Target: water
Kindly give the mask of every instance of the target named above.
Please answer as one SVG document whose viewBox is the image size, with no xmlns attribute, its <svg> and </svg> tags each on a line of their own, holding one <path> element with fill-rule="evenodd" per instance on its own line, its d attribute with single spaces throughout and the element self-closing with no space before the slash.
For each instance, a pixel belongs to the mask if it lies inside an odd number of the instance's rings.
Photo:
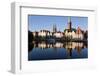
<svg viewBox="0 0 100 76">
<path fill-rule="evenodd" d="M 46 60 L 61 59 L 76 59 L 83 58 L 81 59 L 85 58 L 88 58 L 88 51 L 87 44 L 82 42 L 68 42 L 60 43 L 62 42 L 57 42 L 53 44 L 50 44 L 43 42 L 39 43 L 34 43 L 31 45 L 32 47 L 28 52 L 28 59 L 29 61 L 36 60 Z"/>
</svg>

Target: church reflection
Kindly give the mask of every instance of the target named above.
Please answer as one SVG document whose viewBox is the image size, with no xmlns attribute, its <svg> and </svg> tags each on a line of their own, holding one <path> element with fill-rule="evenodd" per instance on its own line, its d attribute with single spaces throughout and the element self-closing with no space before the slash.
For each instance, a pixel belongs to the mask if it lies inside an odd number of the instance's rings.
<svg viewBox="0 0 100 76">
<path fill-rule="evenodd" d="M 66 52 L 67 56 L 66 54 L 67 58 L 71 58 L 73 51 L 76 51 L 79 56 L 81 56 L 81 52 L 83 48 L 84 49 L 88 47 L 87 44 L 88 43 L 82 42 L 63 42 L 65 43 L 58 42 L 51 44 L 49 44 L 45 42 L 34 42 L 30 45 L 31 47 L 31 48 L 29 52 L 30 52 L 33 50 L 31 49 L 38 48 L 42 51 L 45 50 L 49 51 L 47 50 L 50 48 L 52 48 L 56 53 L 57 51 L 57 49 L 63 48 Z"/>
</svg>

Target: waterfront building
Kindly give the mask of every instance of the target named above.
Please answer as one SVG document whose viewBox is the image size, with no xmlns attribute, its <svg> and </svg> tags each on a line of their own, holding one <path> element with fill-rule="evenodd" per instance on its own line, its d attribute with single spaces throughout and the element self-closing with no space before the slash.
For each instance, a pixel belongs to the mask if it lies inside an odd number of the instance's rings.
<svg viewBox="0 0 100 76">
<path fill-rule="evenodd" d="M 42 30 L 38 32 L 40 33 L 38 35 L 43 37 L 50 36 L 50 31 L 46 30 Z"/>
<path fill-rule="evenodd" d="M 58 32 L 54 32 L 53 35 L 54 37 L 58 38 L 62 38 L 64 35 L 64 33 L 59 31 Z"/>
<path fill-rule="evenodd" d="M 82 40 L 84 37 L 84 35 L 81 29 L 80 28 L 79 26 L 77 29 L 72 28 L 72 24 L 70 16 L 68 19 L 68 27 L 69 28 L 65 29 L 64 34 L 65 32 L 65 37 L 67 37 L 73 39 L 77 39 Z"/>
<path fill-rule="evenodd" d="M 78 36 L 75 37 L 81 40 L 84 38 L 84 35 L 81 29 L 80 28 L 79 26 L 76 31 L 76 35 Z"/>
<path fill-rule="evenodd" d="M 34 37 L 38 36 L 38 32 L 36 31 L 31 33 L 33 34 L 33 38 Z"/>
</svg>

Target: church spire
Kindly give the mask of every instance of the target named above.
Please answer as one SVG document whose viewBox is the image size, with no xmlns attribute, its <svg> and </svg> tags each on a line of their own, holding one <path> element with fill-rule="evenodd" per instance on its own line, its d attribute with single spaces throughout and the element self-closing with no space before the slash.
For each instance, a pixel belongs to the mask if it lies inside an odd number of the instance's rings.
<svg viewBox="0 0 100 76">
<path fill-rule="evenodd" d="M 71 17 L 69 15 L 68 17 L 68 23 L 72 22 L 71 21 Z"/>
<path fill-rule="evenodd" d="M 71 16 L 68 16 L 68 30 L 71 31 L 72 31 L 72 27 Z"/>
</svg>

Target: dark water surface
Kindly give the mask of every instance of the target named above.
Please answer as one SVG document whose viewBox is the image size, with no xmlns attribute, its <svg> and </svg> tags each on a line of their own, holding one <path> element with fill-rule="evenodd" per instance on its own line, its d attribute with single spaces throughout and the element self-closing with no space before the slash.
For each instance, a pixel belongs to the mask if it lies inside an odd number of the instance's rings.
<svg viewBox="0 0 100 76">
<path fill-rule="evenodd" d="M 88 51 L 87 44 L 82 42 L 64 42 L 66 43 L 57 42 L 53 44 L 50 44 L 43 42 L 39 43 L 34 43 L 31 45 L 32 47 L 33 48 L 28 51 L 28 59 L 29 61 L 36 60 L 46 60 L 61 59 L 75 59 L 84 58 L 88 58 Z"/>
</svg>

